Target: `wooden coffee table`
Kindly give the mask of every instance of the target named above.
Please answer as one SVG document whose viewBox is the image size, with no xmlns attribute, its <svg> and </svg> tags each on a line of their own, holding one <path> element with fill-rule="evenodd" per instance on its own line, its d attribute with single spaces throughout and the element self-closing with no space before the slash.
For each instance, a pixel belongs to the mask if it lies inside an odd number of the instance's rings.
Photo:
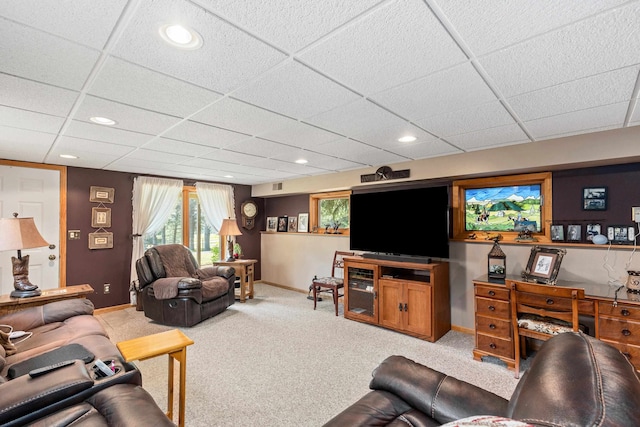
<svg viewBox="0 0 640 427">
<path fill-rule="evenodd" d="M 168 409 L 167 416 L 173 421 L 173 406 L 174 360 L 180 364 L 179 393 L 179 418 L 178 426 L 183 427 L 185 424 L 185 410 L 186 398 L 185 394 L 186 386 L 185 382 L 186 378 L 186 347 L 195 343 L 194 341 L 183 334 L 180 330 L 175 329 L 169 331 L 124 341 L 117 343 L 117 347 L 122 354 L 126 362 L 130 362 L 136 360 L 140 361 L 166 354 L 169 356 L 168 375 Z"/>
</svg>

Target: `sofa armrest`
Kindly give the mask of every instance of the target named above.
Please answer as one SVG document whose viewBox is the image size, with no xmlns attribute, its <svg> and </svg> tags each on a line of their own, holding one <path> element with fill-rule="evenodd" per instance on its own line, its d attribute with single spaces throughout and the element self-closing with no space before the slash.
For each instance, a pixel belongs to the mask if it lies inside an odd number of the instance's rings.
<svg viewBox="0 0 640 427">
<path fill-rule="evenodd" d="M 27 375 L 22 376 L 8 382 L 0 384 L 0 424 L 4 424 L 12 420 L 34 412 L 77 394 L 91 387 L 94 383 L 82 361 L 77 360 L 71 365 L 63 367 L 34 378 Z"/>
<path fill-rule="evenodd" d="M 53 302 L 40 306 L 27 308 L 23 310 L 5 315 L 0 317 L 0 324 L 9 324 L 16 330 L 30 331 L 35 328 L 43 325 L 62 321 L 75 316 L 93 314 L 94 306 L 90 300 L 85 298 L 77 298 Z"/>
<path fill-rule="evenodd" d="M 197 275 L 202 281 L 215 276 L 220 276 L 228 279 L 235 276 L 235 268 L 228 266 L 207 266 L 197 270 Z"/>
<path fill-rule="evenodd" d="M 445 423 L 478 414 L 489 415 L 506 416 L 508 403 L 506 399 L 468 383 L 458 380 L 401 356 L 391 356 L 381 363 L 373 373 L 373 378 L 370 384 L 370 389 L 387 391 L 396 395 L 413 407 L 428 415 L 440 423 Z"/>
</svg>

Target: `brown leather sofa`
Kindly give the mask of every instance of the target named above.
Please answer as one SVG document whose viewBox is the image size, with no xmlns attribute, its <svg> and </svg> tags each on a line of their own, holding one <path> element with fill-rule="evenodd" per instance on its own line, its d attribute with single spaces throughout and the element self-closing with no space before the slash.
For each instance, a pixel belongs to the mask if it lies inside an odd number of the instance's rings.
<svg viewBox="0 0 640 427">
<path fill-rule="evenodd" d="M 329 421 L 325 426 L 436 426 L 478 415 L 493 415 L 512 419 L 538 426 L 640 426 L 640 381 L 634 368 L 620 351 L 605 343 L 582 333 L 562 333 L 545 342 L 534 358 L 530 367 L 521 378 L 509 401 L 473 385 L 438 372 L 400 356 L 390 356 L 374 371 L 369 393 Z"/>
<path fill-rule="evenodd" d="M 88 299 L 71 299 L 30 308 L 0 317 L 0 324 L 6 337 L 7 329 L 27 332 L 26 337 L 3 340 L 0 349 L 0 426 L 36 425 L 41 426 L 114 426 L 119 425 L 136 426 L 174 426 L 148 393 L 141 386 L 142 380 L 140 371 L 133 364 L 124 362 L 121 354 L 111 341 L 98 319 L 93 316 L 93 304 Z M 114 375 L 106 377 L 99 376 L 95 368 L 96 359 L 109 363 L 113 361 Z M 56 357 L 62 353 L 71 364 L 54 369 Z M 44 366 L 50 369 L 37 377 L 32 372 Z"/>
<path fill-rule="evenodd" d="M 172 244 L 156 246 L 146 250 L 144 256 L 136 261 L 136 267 L 140 290 L 138 296 L 142 298 L 142 304 L 145 316 L 161 324 L 176 326 L 192 326 L 223 311 L 235 302 L 235 271 L 234 267 L 218 266 L 210 266 L 200 269 L 191 251 L 183 245 Z"/>
</svg>

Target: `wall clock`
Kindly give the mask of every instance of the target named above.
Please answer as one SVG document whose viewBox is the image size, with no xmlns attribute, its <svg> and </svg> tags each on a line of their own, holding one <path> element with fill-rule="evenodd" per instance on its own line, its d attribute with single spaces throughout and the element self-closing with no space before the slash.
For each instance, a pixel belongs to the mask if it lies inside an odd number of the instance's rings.
<svg viewBox="0 0 640 427">
<path fill-rule="evenodd" d="M 377 169 L 375 173 L 371 174 L 365 174 L 361 175 L 361 182 L 367 182 L 384 181 L 393 179 L 408 178 L 410 175 L 410 169 L 394 171 L 388 166 L 382 166 Z"/>
<path fill-rule="evenodd" d="M 248 229 L 253 229 L 255 225 L 255 218 L 257 214 L 258 210 L 257 205 L 254 201 L 250 200 L 246 200 L 248 201 L 243 202 L 241 206 L 242 227 Z"/>
</svg>

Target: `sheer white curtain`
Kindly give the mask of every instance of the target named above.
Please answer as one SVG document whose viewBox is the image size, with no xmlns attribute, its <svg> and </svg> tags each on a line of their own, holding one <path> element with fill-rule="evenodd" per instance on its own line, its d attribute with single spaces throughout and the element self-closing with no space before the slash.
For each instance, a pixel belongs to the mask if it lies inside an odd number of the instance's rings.
<svg viewBox="0 0 640 427">
<path fill-rule="evenodd" d="M 229 218 L 235 218 L 234 190 L 232 186 L 228 185 L 196 182 L 196 191 L 201 208 L 207 223 L 218 233 L 224 219 Z"/>
<path fill-rule="evenodd" d="M 144 255 L 144 235 L 148 233 L 154 233 L 163 227 L 174 210 L 183 188 L 183 180 L 148 177 L 138 177 L 134 179 L 133 192 L 133 246 L 131 268 L 131 282 L 137 280 L 135 261 Z"/>
</svg>

